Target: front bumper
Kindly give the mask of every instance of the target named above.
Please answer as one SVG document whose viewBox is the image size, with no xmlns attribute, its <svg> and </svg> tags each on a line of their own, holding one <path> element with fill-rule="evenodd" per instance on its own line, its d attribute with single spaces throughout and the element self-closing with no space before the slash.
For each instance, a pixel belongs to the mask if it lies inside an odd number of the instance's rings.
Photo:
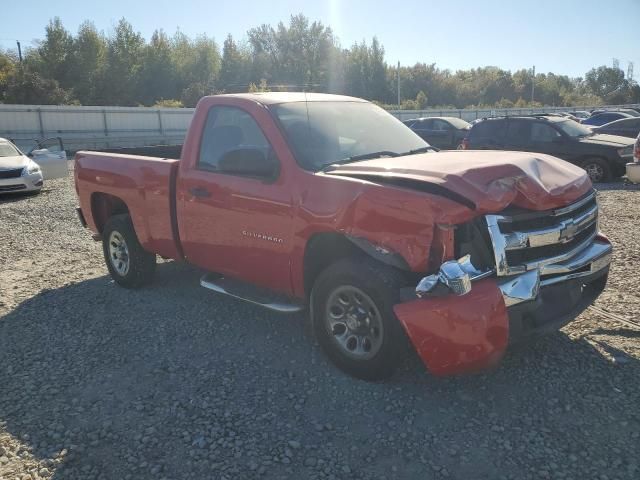
<svg viewBox="0 0 640 480">
<path fill-rule="evenodd" d="M 470 292 L 464 296 L 449 295 L 409 300 L 395 306 L 394 311 L 419 355 L 432 374 L 441 375 L 463 373 L 483 369 L 496 364 L 504 354 L 509 343 L 514 343 L 533 335 L 557 330 L 575 318 L 597 298 L 605 286 L 610 264 L 612 247 L 605 237 L 598 236 L 593 243 L 570 258 L 557 263 L 544 265 L 525 273 L 508 277 L 492 277 L 483 279 L 474 283 Z"/>
<path fill-rule="evenodd" d="M 572 321 L 594 302 L 603 290 L 606 284 L 609 269 L 609 265 L 590 275 L 561 282 L 541 287 L 539 292 L 535 299 L 512 306 L 508 308 L 509 324 L 509 342 L 512 344 L 521 342 L 532 336 L 556 331 Z"/>
<path fill-rule="evenodd" d="M 6 178 L 0 179 L 0 194 L 9 193 L 31 192 L 38 191 L 42 188 L 43 182 L 42 174 L 40 172 L 13 178 Z"/>
</svg>

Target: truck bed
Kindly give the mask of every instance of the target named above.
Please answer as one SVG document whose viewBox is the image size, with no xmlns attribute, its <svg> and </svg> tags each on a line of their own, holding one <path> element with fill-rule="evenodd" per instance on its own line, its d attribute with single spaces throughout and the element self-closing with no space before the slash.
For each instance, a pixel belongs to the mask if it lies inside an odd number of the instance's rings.
<svg viewBox="0 0 640 480">
<path fill-rule="evenodd" d="M 108 216 L 125 208 L 129 213 L 142 246 L 147 250 L 168 258 L 177 258 L 181 257 L 175 221 L 175 187 L 179 160 L 154 157 L 99 152 L 79 151 L 75 157 L 75 179 L 82 212 L 88 225 L 95 233 L 100 234 Z"/>
</svg>

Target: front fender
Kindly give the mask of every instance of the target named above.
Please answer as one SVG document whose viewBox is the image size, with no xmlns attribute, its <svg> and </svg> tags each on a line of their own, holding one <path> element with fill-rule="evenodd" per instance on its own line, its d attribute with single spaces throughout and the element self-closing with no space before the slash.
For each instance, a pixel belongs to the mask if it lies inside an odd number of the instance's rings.
<svg viewBox="0 0 640 480">
<path fill-rule="evenodd" d="M 509 334 L 509 320 L 502 294 L 495 279 L 491 278 L 474 282 L 473 288 L 468 294 L 461 296 L 451 295 L 413 300 L 408 302 L 395 305 L 394 311 L 423 362 L 431 373 L 438 376 L 476 371 L 495 365 L 502 357 L 507 347 Z"/>
</svg>

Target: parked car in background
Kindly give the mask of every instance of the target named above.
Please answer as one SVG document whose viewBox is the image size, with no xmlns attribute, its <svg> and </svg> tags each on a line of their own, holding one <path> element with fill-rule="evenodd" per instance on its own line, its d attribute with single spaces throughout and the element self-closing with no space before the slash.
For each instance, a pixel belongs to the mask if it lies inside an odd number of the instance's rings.
<svg viewBox="0 0 640 480">
<path fill-rule="evenodd" d="M 635 117 L 627 113 L 621 112 L 602 112 L 594 115 L 580 122 L 585 125 L 600 126 L 618 120 L 625 118 L 633 118 Z"/>
<path fill-rule="evenodd" d="M 580 122 L 580 119 L 572 114 L 571 112 L 560 112 L 559 115 L 565 118 L 567 118 L 573 120 L 577 122 Z"/>
<path fill-rule="evenodd" d="M 459 147 L 463 138 L 467 135 L 470 128 L 470 123 L 456 117 L 428 117 L 409 120 L 402 122 L 431 145 L 441 149 L 455 149 Z"/>
<path fill-rule="evenodd" d="M 39 141 L 29 141 L 30 145 L 23 149 L 28 153 L 24 154 L 22 149 L 18 146 L 16 141 L 0 138 L 0 192 L 32 192 L 41 190 L 44 181 L 57 178 L 62 178 L 68 175 L 66 152 L 61 139 L 57 137 Z"/>
<path fill-rule="evenodd" d="M 586 127 L 572 120 L 554 116 L 513 117 L 487 118 L 473 125 L 468 136 L 463 142 L 464 149 L 517 150 L 549 154 L 566 160 L 585 169 L 593 182 L 605 182 L 625 174 L 625 165 L 631 158 L 633 141 L 625 137 L 596 134 Z"/>
<path fill-rule="evenodd" d="M 44 180 L 48 180 L 58 178 L 63 178 L 68 175 L 67 154 L 61 137 L 52 137 L 47 139 L 37 140 L 32 140 L 29 142 L 25 142 L 28 146 L 19 150 L 27 151 L 26 155 L 31 158 L 39 164 L 42 170 Z"/>
<path fill-rule="evenodd" d="M 640 183 L 640 133 L 639 133 L 635 142 L 634 149 L 633 162 L 628 163 L 626 166 L 626 174 L 629 181 L 636 183 Z"/>
<path fill-rule="evenodd" d="M 598 109 L 591 111 L 591 117 L 597 114 L 614 112 L 617 113 L 625 113 L 634 117 L 640 117 L 640 112 L 633 108 L 611 108 L 607 109 Z"/>
<path fill-rule="evenodd" d="M 590 117 L 591 116 L 590 112 L 586 111 L 573 111 L 569 113 L 580 120 L 582 120 Z"/>
<path fill-rule="evenodd" d="M 36 192 L 40 191 L 43 185 L 43 176 L 39 165 L 20 151 L 13 143 L 3 138 L 0 138 L 0 193 L 23 192 Z"/>
<path fill-rule="evenodd" d="M 602 134 L 616 135 L 625 137 L 636 138 L 640 132 L 640 117 L 633 118 L 626 118 L 614 121 L 599 127 L 593 127 L 592 131 Z"/>
</svg>

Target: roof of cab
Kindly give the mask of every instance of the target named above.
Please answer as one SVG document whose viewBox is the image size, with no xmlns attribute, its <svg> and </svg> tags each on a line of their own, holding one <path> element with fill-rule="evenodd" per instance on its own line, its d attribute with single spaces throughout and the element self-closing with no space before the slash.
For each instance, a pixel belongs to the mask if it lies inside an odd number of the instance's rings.
<svg viewBox="0 0 640 480">
<path fill-rule="evenodd" d="M 254 93 L 224 94 L 215 96 L 216 97 L 229 97 L 246 99 L 266 105 L 308 101 L 306 102 L 359 102 L 366 103 L 367 101 L 360 98 L 352 97 L 348 96 L 319 93 L 291 92 L 258 92 Z"/>
</svg>

